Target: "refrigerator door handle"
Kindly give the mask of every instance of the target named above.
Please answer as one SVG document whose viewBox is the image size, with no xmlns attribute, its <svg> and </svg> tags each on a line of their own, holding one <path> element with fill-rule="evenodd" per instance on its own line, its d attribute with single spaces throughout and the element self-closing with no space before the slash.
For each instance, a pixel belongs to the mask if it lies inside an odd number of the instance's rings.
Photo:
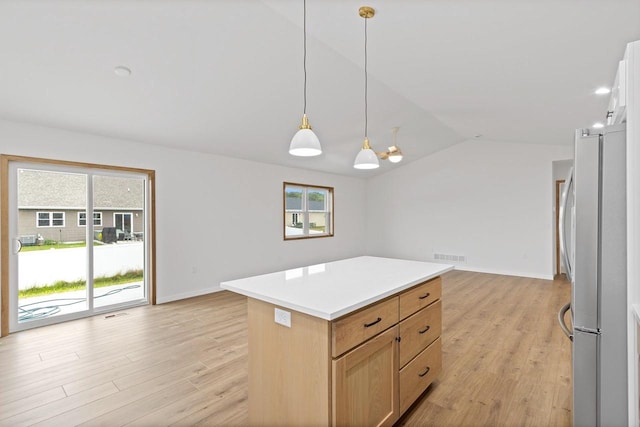
<svg viewBox="0 0 640 427">
<path fill-rule="evenodd" d="M 562 307 L 558 313 L 558 320 L 561 328 L 567 337 L 572 341 L 573 341 L 573 331 L 570 330 L 566 324 L 565 320 L 565 316 L 566 312 L 570 310 L 571 306 L 570 302 L 568 303 Z"/>
<path fill-rule="evenodd" d="M 562 200 L 559 215 L 559 235 L 560 251 L 562 255 L 562 259 L 566 272 L 568 280 L 572 283 L 573 271 L 569 255 L 566 238 L 565 219 L 566 219 L 569 197 L 569 192 L 573 183 L 573 168 L 571 168 L 569 175 L 566 181 L 565 190 L 562 195 Z"/>
</svg>

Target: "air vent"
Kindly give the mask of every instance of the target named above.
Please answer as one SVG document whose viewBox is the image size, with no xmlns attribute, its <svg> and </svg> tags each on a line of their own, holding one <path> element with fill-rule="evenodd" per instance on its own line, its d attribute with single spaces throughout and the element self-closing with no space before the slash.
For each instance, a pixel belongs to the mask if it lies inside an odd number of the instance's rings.
<svg viewBox="0 0 640 427">
<path fill-rule="evenodd" d="M 458 262 L 462 263 L 466 263 L 466 256 L 462 255 L 443 254 L 439 253 L 434 253 L 433 258 L 434 260 L 439 261 Z"/>
</svg>

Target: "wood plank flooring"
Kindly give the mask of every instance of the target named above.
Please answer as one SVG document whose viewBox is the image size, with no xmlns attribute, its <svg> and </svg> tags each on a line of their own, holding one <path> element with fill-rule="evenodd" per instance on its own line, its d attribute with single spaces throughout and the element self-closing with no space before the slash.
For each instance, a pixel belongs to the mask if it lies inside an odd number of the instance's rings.
<svg viewBox="0 0 640 427">
<path fill-rule="evenodd" d="M 570 298 L 570 283 L 563 281 L 551 281 L 455 271 L 443 276 L 443 373 L 439 379 L 398 423 L 398 425 L 415 426 L 430 425 L 449 426 L 571 426 L 571 344 L 557 324 L 557 312 Z"/>
<path fill-rule="evenodd" d="M 129 309 L 110 319 L 100 316 L 22 332 L 0 339 L 0 426 L 44 425 L 49 426 L 140 426 L 245 425 L 247 421 L 247 359 L 246 298 L 227 292 L 214 294 L 167 304 Z M 556 312 L 569 298 L 569 283 L 456 271 L 445 274 L 443 284 L 443 374 L 397 424 L 405 426 L 452 426 L 571 425 L 571 346 L 556 323 Z"/>
</svg>

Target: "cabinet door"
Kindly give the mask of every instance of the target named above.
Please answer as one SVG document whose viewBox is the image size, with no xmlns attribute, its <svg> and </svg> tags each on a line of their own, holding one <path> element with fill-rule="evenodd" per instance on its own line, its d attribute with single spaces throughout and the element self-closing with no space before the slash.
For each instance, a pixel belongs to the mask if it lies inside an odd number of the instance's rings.
<svg viewBox="0 0 640 427">
<path fill-rule="evenodd" d="M 333 386 L 332 401 L 333 426 L 390 426 L 399 418 L 398 371 L 398 347 L 396 339 L 398 335 L 398 327 L 395 326 L 337 359 L 333 361 Z"/>
</svg>

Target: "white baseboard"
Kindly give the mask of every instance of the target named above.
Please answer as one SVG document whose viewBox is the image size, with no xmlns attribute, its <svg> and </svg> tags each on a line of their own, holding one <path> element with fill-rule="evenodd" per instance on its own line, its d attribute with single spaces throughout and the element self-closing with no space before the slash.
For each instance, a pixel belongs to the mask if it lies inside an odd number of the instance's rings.
<svg viewBox="0 0 640 427">
<path fill-rule="evenodd" d="M 453 265 L 456 270 L 494 274 L 512 276 L 523 277 L 547 280 L 553 280 L 553 275 L 544 275 L 532 273 L 527 273 L 516 271 L 489 269 L 480 267 L 476 267 L 464 265 Z M 156 304 L 161 304 L 170 302 L 223 291 L 219 286 L 197 290 L 196 291 L 188 292 L 166 296 L 156 296 Z"/>
<path fill-rule="evenodd" d="M 179 300 L 185 299 L 218 292 L 224 290 L 218 286 L 215 287 L 202 289 L 194 291 L 177 294 L 166 296 L 156 296 L 156 304 L 161 304 Z"/>
<path fill-rule="evenodd" d="M 476 267 L 463 265 L 455 265 L 456 270 L 495 274 L 502 275 L 522 277 L 533 278 L 538 279 L 549 280 L 553 280 L 553 275 L 547 275 L 535 273 L 529 273 L 517 271 L 502 270 L 490 269 L 480 267 Z"/>
</svg>

